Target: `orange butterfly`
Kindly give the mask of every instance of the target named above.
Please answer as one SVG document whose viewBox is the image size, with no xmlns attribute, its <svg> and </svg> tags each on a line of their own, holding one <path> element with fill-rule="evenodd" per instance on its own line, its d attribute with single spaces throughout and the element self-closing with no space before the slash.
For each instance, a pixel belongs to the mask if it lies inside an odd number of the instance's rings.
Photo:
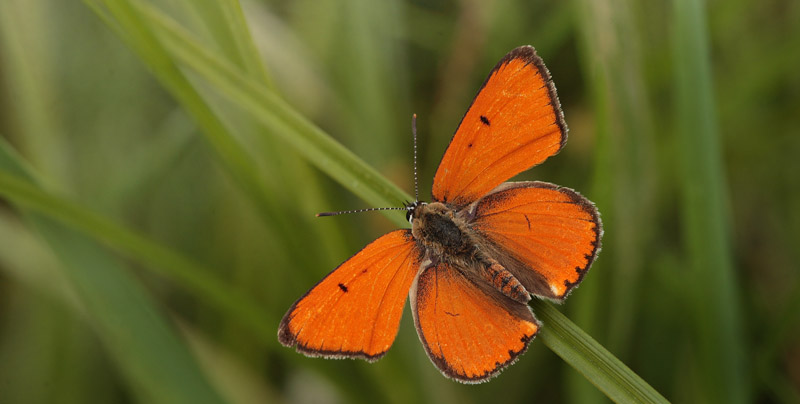
<svg viewBox="0 0 800 404">
<path fill-rule="evenodd" d="M 502 182 L 556 154 L 566 143 L 567 129 L 550 73 L 530 45 L 513 49 L 494 67 L 460 124 L 440 164 L 433 182 L 433 203 L 415 201 L 405 207 L 412 229 L 396 230 L 376 239 L 333 271 L 291 306 L 279 325 L 279 341 L 309 356 L 362 358 L 373 362 L 385 354 L 396 337 L 407 293 L 419 337 L 434 365 L 445 375 L 463 383 L 484 382 L 518 359 L 541 326 L 527 304 L 533 295 L 561 302 L 582 279 L 598 253 L 603 228 L 595 205 L 575 191 L 544 182 Z"/>
</svg>

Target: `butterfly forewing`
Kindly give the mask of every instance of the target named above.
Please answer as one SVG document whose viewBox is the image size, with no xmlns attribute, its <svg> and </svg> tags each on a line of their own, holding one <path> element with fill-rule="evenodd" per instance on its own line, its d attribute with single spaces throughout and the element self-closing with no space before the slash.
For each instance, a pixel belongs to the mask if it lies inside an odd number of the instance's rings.
<svg viewBox="0 0 800 404">
<path fill-rule="evenodd" d="M 457 206 L 464 206 L 476 200 L 513 176 L 538 164 L 559 151 L 566 142 L 567 131 L 557 96 L 548 71 L 531 46 L 518 47 L 504 57 L 492 71 L 462 120 L 440 164 L 434 179 L 433 190 L 434 199 Z"/>
<path fill-rule="evenodd" d="M 479 201 L 475 210 L 474 230 L 487 240 L 498 261 L 514 274 L 530 293 L 560 301 L 582 279 L 598 252 L 602 228 L 598 212 L 591 202 L 573 190 L 542 182 L 519 182 L 505 184 Z"/>
<path fill-rule="evenodd" d="M 518 356 L 523 353 L 538 330 L 538 324 L 528 306 L 513 300 L 489 288 L 481 287 L 464 277 L 459 270 L 447 264 L 441 264 L 422 270 L 410 294 L 413 315 L 419 336 L 431 360 L 444 375 L 466 383 L 478 383 L 490 378 L 515 361 Z"/>
<path fill-rule="evenodd" d="M 295 346 L 297 350 L 311 356 L 348 357 L 357 357 L 369 360 L 377 359 L 387 351 L 395 339 L 406 298 L 419 268 L 419 254 L 410 230 L 397 230 L 379 238 L 334 270 L 291 307 L 280 323 L 279 338 L 284 345 Z"/>
</svg>

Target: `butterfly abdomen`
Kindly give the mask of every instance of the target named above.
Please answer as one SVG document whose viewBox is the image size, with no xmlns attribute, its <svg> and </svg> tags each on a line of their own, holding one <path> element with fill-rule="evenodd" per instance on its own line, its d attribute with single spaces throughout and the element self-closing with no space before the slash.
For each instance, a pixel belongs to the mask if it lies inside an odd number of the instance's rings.
<svg viewBox="0 0 800 404">
<path fill-rule="evenodd" d="M 510 298 L 521 303 L 526 304 L 530 301 L 530 295 L 528 292 L 516 277 L 496 261 L 491 260 L 489 265 L 485 267 L 483 275 L 485 280 L 489 283 L 496 289 Z"/>
</svg>

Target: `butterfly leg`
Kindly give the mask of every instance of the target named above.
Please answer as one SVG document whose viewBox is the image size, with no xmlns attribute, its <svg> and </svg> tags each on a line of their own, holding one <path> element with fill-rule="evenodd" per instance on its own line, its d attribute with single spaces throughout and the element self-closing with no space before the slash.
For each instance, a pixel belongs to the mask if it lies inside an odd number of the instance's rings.
<svg viewBox="0 0 800 404">
<path fill-rule="evenodd" d="M 527 304 L 530 300 L 530 294 L 520 282 L 505 268 L 495 260 L 490 259 L 486 264 L 483 274 L 485 280 L 499 291 L 508 297 L 523 304 Z"/>
</svg>

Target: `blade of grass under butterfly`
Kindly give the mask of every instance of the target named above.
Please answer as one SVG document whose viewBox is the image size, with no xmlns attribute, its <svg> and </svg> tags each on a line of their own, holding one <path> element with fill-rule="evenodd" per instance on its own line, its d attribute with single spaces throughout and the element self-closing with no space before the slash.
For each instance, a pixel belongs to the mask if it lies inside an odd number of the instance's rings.
<svg viewBox="0 0 800 404">
<path fill-rule="evenodd" d="M 689 0 L 674 0 L 673 59 L 675 75 L 678 138 L 680 154 L 677 158 L 682 167 L 682 207 L 685 245 L 691 264 L 693 295 L 695 299 L 694 327 L 697 344 L 694 348 L 698 364 L 698 389 L 704 393 L 703 401 L 710 402 L 743 403 L 750 401 L 750 387 L 746 377 L 741 314 L 728 237 L 729 231 L 726 180 L 724 175 L 716 121 L 706 23 L 705 2 Z"/>
<path fill-rule="evenodd" d="M 141 285 L 117 259 L 94 241 L 51 218 L 20 205 L 25 218 L 47 242 L 59 259 L 65 274 L 80 300 L 93 327 L 137 396 L 144 402 L 171 403 L 223 403 L 222 399 L 209 383 L 194 357 L 176 334 L 170 323 Z M 27 182 L 34 180 L 9 152 L 6 147 L 0 147 L 0 192 L 8 198 L 32 188 Z"/>
<path fill-rule="evenodd" d="M 592 383 L 612 400 L 619 403 L 667 403 L 667 400 L 603 347 L 564 316 L 551 304 L 538 299 L 532 299 L 531 305 L 538 319 L 542 321 L 540 336 L 546 345 L 564 360 L 580 372 Z"/>
</svg>

